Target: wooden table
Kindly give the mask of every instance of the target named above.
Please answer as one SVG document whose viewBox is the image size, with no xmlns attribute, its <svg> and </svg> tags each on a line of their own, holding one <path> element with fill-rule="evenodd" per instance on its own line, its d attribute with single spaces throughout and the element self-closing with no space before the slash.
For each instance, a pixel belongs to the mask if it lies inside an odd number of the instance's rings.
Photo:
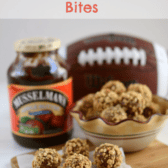
<svg viewBox="0 0 168 168">
<path fill-rule="evenodd" d="M 168 146 L 167 146 L 160 142 L 156 140 L 154 142 L 150 144 L 147 148 L 141 151 L 132 153 L 127 153 L 126 156 L 126 163 L 132 166 L 132 168 L 168 168 Z M 12 157 L 11 162 L 12 168 L 19 168 L 17 161 L 17 156 L 13 158 Z M 58 150 L 62 149 L 63 143 L 62 145 L 52 147 Z M 94 150 L 95 147 L 90 143 L 89 143 L 91 152 L 93 150 Z M 36 152 L 32 152 L 33 155 Z"/>
</svg>

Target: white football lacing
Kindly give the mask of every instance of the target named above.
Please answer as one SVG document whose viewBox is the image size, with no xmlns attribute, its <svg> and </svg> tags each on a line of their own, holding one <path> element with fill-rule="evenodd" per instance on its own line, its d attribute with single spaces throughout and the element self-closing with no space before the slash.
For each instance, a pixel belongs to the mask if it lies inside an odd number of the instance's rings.
<svg viewBox="0 0 168 168">
<path fill-rule="evenodd" d="M 146 54 L 145 50 L 141 49 L 139 50 L 136 48 L 129 49 L 128 47 L 123 47 L 125 48 L 121 49 L 118 47 L 114 47 L 114 49 L 113 49 L 110 47 L 106 47 L 104 51 L 103 48 L 99 47 L 98 47 L 95 52 L 94 49 L 90 48 L 87 53 L 85 52 L 87 51 L 83 50 L 79 53 L 78 58 L 78 63 L 83 66 L 87 65 L 85 64 L 87 63 L 92 66 L 95 63 L 93 62 L 97 62 L 99 64 L 97 65 L 102 65 L 105 60 L 107 64 L 111 64 L 113 60 L 114 60 L 116 64 L 120 64 L 121 62 L 122 59 L 123 61 L 123 63 L 128 65 L 130 62 L 131 59 L 134 66 L 136 66 L 140 63 L 141 66 L 145 66 L 146 64 Z"/>
</svg>

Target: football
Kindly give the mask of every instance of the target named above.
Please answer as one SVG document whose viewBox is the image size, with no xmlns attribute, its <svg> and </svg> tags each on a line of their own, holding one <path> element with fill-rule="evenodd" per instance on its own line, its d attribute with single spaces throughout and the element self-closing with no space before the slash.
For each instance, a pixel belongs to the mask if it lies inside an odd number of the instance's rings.
<svg viewBox="0 0 168 168">
<path fill-rule="evenodd" d="M 131 83 L 140 83 L 148 85 L 151 90 L 152 90 L 153 94 L 157 94 L 158 96 L 165 97 L 167 96 L 168 84 L 168 63 L 167 52 L 165 48 L 156 43 L 149 42 L 145 40 L 138 38 L 126 35 L 118 34 L 105 34 L 86 38 L 78 41 L 70 45 L 63 49 L 66 56 L 66 62 L 70 67 L 69 71 L 69 75 L 73 77 L 74 101 L 79 99 L 89 93 L 93 93 L 97 91 L 101 88 L 103 84 L 110 80 L 120 80 L 127 86 Z"/>
</svg>

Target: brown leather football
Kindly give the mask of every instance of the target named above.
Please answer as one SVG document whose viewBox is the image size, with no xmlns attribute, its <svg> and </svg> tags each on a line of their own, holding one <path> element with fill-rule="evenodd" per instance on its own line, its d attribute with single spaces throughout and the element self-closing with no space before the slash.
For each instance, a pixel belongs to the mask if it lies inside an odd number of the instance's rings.
<svg viewBox="0 0 168 168">
<path fill-rule="evenodd" d="M 79 99 L 85 95 L 89 93 L 93 93 L 97 91 L 101 88 L 104 83 L 110 80 L 120 80 L 127 86 L 131 83 L 140 83 L 148 85 L 154 94 L 164 97 L 167 95 L 168 72 L 168 68 L 167 51 L 161 46 L 155 43 L 153 43 L 134 37 L 126 35 L 116 34 L 103 34 L 105 35 L 100 35 L 86 38 L 69 45 L 67 48 L 63 48 L 66 50 L 66 60 L 68 65 L 70 65 L 69 73 L 73 78 L 74 99 L 75 101 Z"/>
</svg>

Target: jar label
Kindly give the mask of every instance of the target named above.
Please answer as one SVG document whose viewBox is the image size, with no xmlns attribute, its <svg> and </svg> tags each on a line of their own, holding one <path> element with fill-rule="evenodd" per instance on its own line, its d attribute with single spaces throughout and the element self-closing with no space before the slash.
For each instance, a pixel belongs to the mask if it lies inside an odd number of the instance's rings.
<svg viewBox="0 0 168 168">
<path fill-rule="evenodd" d="M 9 94 L 11 122 L 12 132 L 17 135 L 22 137 L 37 138 L 41 138 L 50 137 L 62 134 L 71 130 L 72 128 L 72 118 L 69 113 L 69 111 L 72 106 L 73 101 L 72 82 L 72 78 L 71 78 L 59 83 L 49 85 L 33 86 L 28 86 L 12 84 L 8 86 Z"/>
</svg>

